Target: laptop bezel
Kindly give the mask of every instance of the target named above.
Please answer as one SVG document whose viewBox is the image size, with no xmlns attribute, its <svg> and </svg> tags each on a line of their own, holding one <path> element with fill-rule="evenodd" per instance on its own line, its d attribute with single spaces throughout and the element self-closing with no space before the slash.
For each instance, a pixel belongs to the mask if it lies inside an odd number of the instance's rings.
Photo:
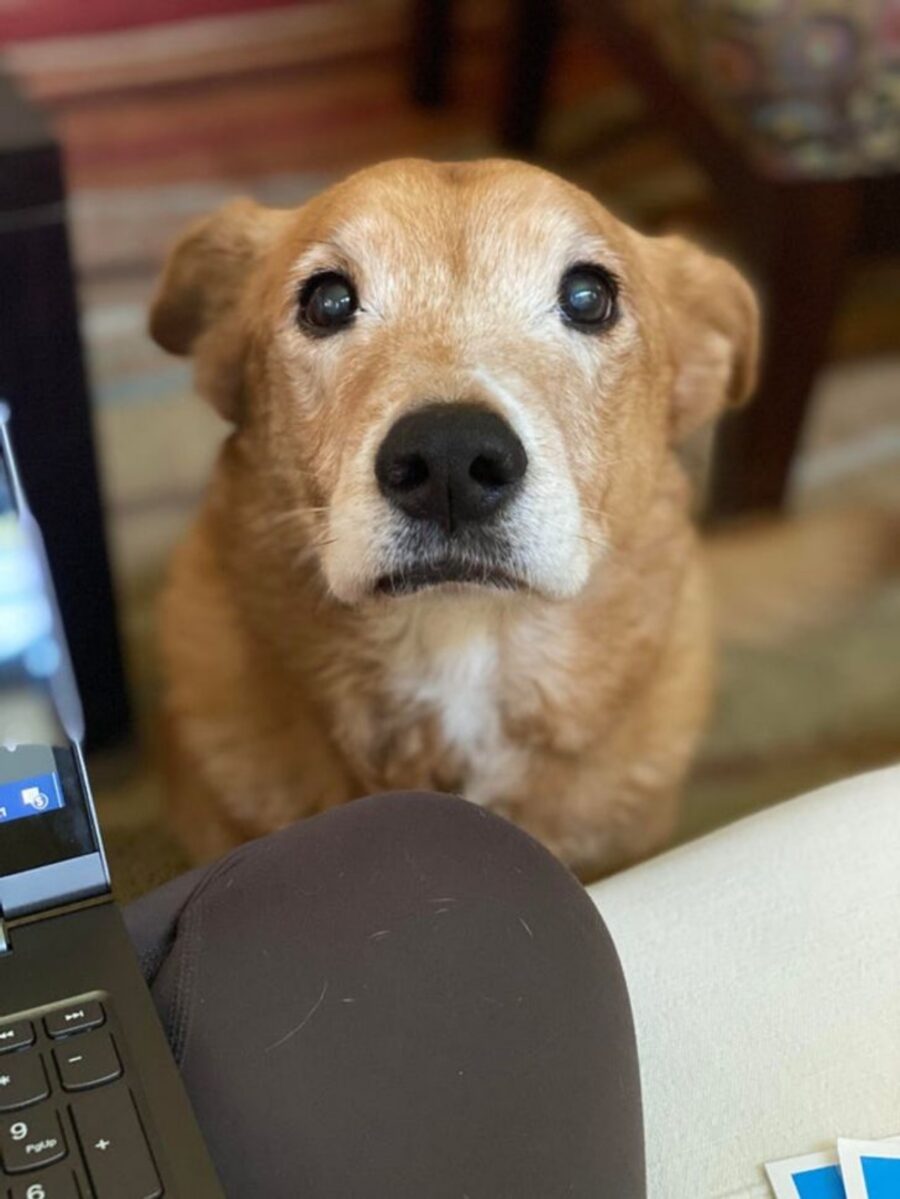
<svg viewBox="0 0 900 1199">
<path fill-rule="evenodd" d="M 94 801 L 89 782 L 81 745 L 82 729 L 81 708 L 50 569 L 39 528 L 28 505 L 12 443 L 9 408 L 0 400 L 0 452 L 10 483 L 14 507 L 41 570 L 44 589 L 52 611 L 55 637 L 60 650 L 60 662 L 49 689 L 68 742 L 56 748 L 71 752 L 77 784 L 67 793 L 66 802 L 82 805 L 95 848 L 91 851 L 21 871 L 0 875 L 0 917 L 7 921 L 66 906 L 80 900 L 111 893 L 110 877 Z"/>
</svg>

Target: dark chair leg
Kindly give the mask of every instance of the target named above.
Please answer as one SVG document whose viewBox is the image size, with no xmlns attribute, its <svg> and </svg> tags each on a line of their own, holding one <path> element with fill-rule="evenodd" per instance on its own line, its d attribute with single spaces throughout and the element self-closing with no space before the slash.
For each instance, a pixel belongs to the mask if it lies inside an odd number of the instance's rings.
<svg viewBox="0 0 900 1199">
<path fill-rule="evenodd" d="M 82 358 L 75 290 L 66 229 L 65 196 L 58 150 L 38 114 L 0 76 L 0 395 L 10 403 L 13 416 L 12 430 L 29 498 L 43 532 L 84 706 L 89 749 L 120 741 L 129 730 L 130 716 L 117 633 L 115 604 L 108 560 L 91 425 L 91 414 Z"/>
<path fill-rule="evenodd" d="M 778 509 L 783 503 L 814 379 L 824 360 L 833 318 L 840 296 L 848 258 L 857 229 L 860 195 L 855 181 L 786 185 L 775 191 L 764 248 L 764 337 L 762 369 L 756 396 L 747 408 L 726 418 L 719 432 L 711 480 L 709 519 L 714 522 L 757 510 Z"/>
<path fill-rule="evenodd" d="M 452 0 L 412 0 L 412 73 L 411 88 L 414 101 L 425 106 L 434 107 L 442 105 L 447 99 L 450 54 L 452 46 Z"/>
<path fill-rule="evenodd" d="M 505 150 L 524 156 L 532 155 L 536 149 L 551 70 L 553 55 L 561 25 L 561 11 L 559 0 L 516 0 L 514 8 L 514 25 L 509 70 L 500 129 L 500 141 Z"/>
</svg>

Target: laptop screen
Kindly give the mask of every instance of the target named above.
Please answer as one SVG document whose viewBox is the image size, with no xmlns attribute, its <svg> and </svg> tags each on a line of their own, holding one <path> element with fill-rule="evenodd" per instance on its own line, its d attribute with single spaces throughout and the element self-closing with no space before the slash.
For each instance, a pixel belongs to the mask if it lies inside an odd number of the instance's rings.
<svg viewBox="0 0 900 1199">
<path fill-rule="evenodd" d="M 32 887 L 21 876 L 14 887 L 9 879 L 99 853 L 99 846 L 76 738 L 80 731 L 80 712 L 40 537 L 19 486 L 6 429 L 0 411 L 0 908 L 25 905 Z M 43 884 L 53 880 L 45 873 L 40 877 Z"/>
<path fill-rule="evenodd" d="M 45 590 L 41 567 L 18 513 L 10 468 L 4 451 L 0 449 L 0 742 L 65 744 L 66 738 L 52 700 L 49 682 L 59 665 L 60 653 L 54 633 L 51 603 Z"/>
</svg>

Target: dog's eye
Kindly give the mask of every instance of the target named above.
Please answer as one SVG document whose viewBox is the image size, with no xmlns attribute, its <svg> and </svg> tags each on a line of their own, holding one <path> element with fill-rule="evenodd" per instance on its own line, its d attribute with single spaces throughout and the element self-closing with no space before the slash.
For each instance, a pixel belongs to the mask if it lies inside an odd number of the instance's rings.
<svg viewBox="0 0 900 1199">
<path fill-rule="evenodd" d="M 299 322 L 311 332 L 325 334 L 338 331 L 351 323 L 358 308 L 358 299 L 352 283 L 347 277 L 337 272 L 323 272 L 312 276 L 302 287 L 299 298 Z"/>
<path fill-rule="evenodd" d="M 590 264 L 579 264 L 569 269 L 562 278 L 559 290 L 559 307 L 566 322 L 582 332 L 593 332 L 610 325 L 617 317 L 617 286 L 614 277 L 604 268 Z"/>
</svg>

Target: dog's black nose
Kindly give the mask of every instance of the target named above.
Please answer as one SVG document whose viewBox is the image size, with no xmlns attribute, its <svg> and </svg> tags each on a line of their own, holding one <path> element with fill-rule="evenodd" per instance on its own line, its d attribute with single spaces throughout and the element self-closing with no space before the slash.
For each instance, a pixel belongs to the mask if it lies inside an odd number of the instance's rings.
<svg viewBox="0 0 900 1199">
<path fill-rule="evenodd" d="M 500 415 L 471 403 L 437 403 L 415 410 L 400 418 L 390 429 L 376 456 L 375 472 L 382 493 L 397 507 L 414 519 L 433 521 L 450 533 L 460 524 L 482 522 L 494 514 L 511 498 L 527 469 L 527 456 L 520 439 Z"/>
</svg>

